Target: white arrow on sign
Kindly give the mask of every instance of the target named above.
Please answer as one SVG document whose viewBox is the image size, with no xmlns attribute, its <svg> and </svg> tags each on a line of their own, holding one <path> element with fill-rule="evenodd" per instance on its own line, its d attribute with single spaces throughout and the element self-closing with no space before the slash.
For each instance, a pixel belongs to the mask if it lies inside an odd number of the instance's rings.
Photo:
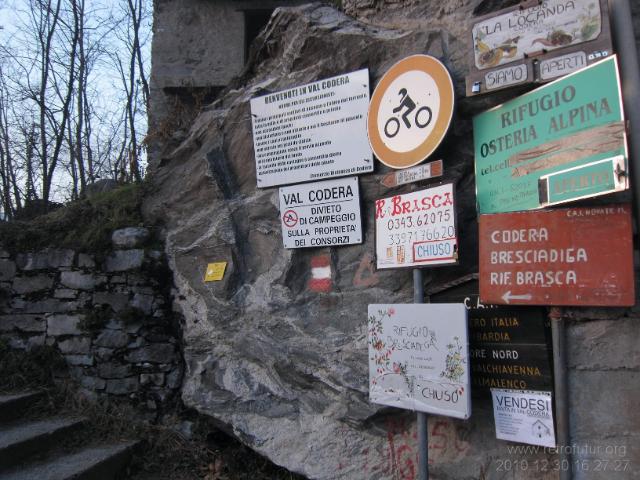
<svg viewBox="0 0 640 480">
<path fill-rule="evenodd" d="M 501 297 L 508 305 L 510 302 L 510 300 L 531 300 L 533 295 L 529 294 L 517 295 L 512 295 L 510 291 L 508 291 Z"/>
</svg>

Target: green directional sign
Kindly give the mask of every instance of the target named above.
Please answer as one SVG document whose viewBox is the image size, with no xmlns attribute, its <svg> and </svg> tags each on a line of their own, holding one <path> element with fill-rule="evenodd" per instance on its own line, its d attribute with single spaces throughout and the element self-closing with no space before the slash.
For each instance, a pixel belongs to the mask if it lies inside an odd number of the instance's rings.
<svg viewBox="0 0 640 480">
<path fill-rule="evenodd" d="M 629 188 L 626 138 L 616 56 L 609 58 L 478 115 L 474 119 L 475 168 L 478 209 L 480 214 L 530 210 L 623 190 Z"/>
</svg>

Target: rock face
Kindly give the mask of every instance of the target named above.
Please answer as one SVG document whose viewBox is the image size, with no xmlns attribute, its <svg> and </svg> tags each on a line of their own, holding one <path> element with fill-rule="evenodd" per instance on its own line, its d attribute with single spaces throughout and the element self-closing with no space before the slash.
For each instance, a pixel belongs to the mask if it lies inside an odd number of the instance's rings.
<svg viewBox="0 0 640 480">
<path fill-rule="evenodd" d="M 365 67 L 370 69 L 372 84 L 396 61 L 411 53 L 428 53 L 443 58 L 453 72 L 461 72 L 464 46 L 453 33 L 434 26 L 408 31 L 372 28 L 323 5 L 280 10 L 271 23 L 256 55 L 246 87 L 232 91 L 197 118 L 188 138 L 151 172 L 155 194 L 146 203 L 147 215 L 164 219 L 167 231 L 167 249 L 178 293 L 176 303 L 185 317 L 184 348 L 186 368 L 183 399 L 188 405 L 224 421 L 246 443 L 279 464 L 313 478 L 390 478 L 398 458 L 384 459 L 389 442 L 385 427 L 389 417 L 368 401 L 366 305 L 380 301 L 405 302 L 411 301 L 411 274 L 406 271 L 375 272 L 372 263 L 373 236 L 372 201 L 390 193 L 379 183 L 380 175 L 361 176 L 363 222 L 366 229 L 365 244 L 333 249 L 285 250 L 282 245 L 276 189 L 257 190 L 250 117 L 249 98 L 261 91 L 274 91 Z M 475 218 L 470 174 L 472 169 L 469 123 L 464 122 L 440 153 L 448 158 L 448 178 L 458 181 L 462 218 Z M 307 287 L 313 258 L 324 255 L 329 256 L 333 287 L 329 293 L 316 293 Z M 204 284 L 203 277 L 208 262 L 229 261 L 224 281 Z M 401 415 L 391 439 L 405 435 L 412 446 L 411 422 Z M 453 440 L 462 426 L 449 421 L 442 428 Z M 465 266 L 474 266 L 474 253 L 469 247 L 465 254 Z M 415 462 L 413 446 L 407 462 Z"/>
<path fill-rule="evenodd" d="M 151 151 L 164 151 L 151 159 L 150 174 L 153 194 L 145 200 L 147 218 L 165 223 L 166 249 L 176 286 L 175 307 L 185 316 L 183 347 L 186 368 L 182 397 L 187 405 L 218 419 L 246 444 L 281 465 L 315 479 L 412 479 L 417 477 L 416 431 L 412 413 L 382 408 L 368 402 L 367 304 L 412 302 L 412 278 L 409 270 L 374 270 L 373 204 L 376 199 L 411 190 L 421 184 L 390 190 L 379 183 L 388 169 L 377 162 L 375 173 L 360 177 L 364 244 L 339 248 L 285 250 L 282 244 L 277 188 L 257 189 L 249 101 L 252 96 L 273 92 L 362 68 L 369 68 L 372 89 L 387 68 L 406 56 L 420 52 L 440 58 L 454 77 L 457 100 L 463 97 L 472 16 L 499 8 L 508 2 L 458 0 L 450 2 L 431 2 L 354 0 L 345 3 L 346 10 L 367 20 L 363 23 L 326 6 L 316 4 L 278 10 L 257 42 L 245 71 L 218 100 L 196 117 L 188 134 L 176 134 Z M 460 267 L 425 270 L 425 285 L 432 289 L 477 270 L 477 233 L 471 116 L 514 95 L 511 91 L 458 102 L 450 133 L 433 157 L 445 159 L 444 181 L 455 182 L 460 245 Z M 474 401 L 472 419 L 466 422 L 431 417 L 429 426 L 432 472 L 440 478 L 503 478 L 505 473 L 496 468 L 495 458 L 553 461 L 554 457 L 543 451 L 515 457 L 507 453 L 504 442 L 495 441 L 490 398 Z M 331 275 L 330 291 L 315 292 L 309 282 L 312 262 L 319 256 L 329 260 Z M 229 262 L 223 281 L 206 283 L 203 279 L 208 262 Z M 521 471 L 518 478 L 555 478 L 556 472 Z M 152 358 L 157 352 L 145 351 L 140 358 Z"/>
</svg>

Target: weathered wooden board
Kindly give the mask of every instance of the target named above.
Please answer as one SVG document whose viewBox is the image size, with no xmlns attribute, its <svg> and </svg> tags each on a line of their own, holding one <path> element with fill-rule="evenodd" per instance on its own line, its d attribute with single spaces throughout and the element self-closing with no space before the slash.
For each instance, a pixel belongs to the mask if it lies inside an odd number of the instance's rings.
<svg viewBox="0 0 640 480">
<path fill-rule="evenodd" d="M 617 59 L 614 55 L 608 59 L 509 101 L 474 117 L 474 132 L 477 204 L 479 213 L 496 213 L 538 209 L 553 204 L 565 203 L 629 189 L 629 180 L 625 131 Z"/>
<path fill-rule="evenodd" d="M 609 206 L 489 215 L 480 215 L 479 236 L 480 243 L 479 266 L 480 296 L 482 303 L 494 304 L 601 306 L 632 306 L 635 302 L 632 239 L 631 210 L 630 205 L 609 205 Z"/>
</svg>

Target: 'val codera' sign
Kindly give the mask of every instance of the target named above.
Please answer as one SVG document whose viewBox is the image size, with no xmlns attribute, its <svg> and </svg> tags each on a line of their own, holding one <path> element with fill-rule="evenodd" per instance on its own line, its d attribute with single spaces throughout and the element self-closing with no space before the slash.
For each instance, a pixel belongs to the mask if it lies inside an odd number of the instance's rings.
<svg viewBox="0 0 640 480">
<path fill-rule="evenodd" d="M 368 143 L 366 121 L 369 103 L 369 71 L 365 69 L 255 98 L 251 100 L 251 112 L 256 163 L 257 186 L 261 187 L 297 183 L 369 172 L 373 170 L 372 153 Z"/>
<path fill-rule="evenodd" d="M 628 189 L 627 146 L 616 57 L 614 56 L 485 112 L 474 117 L 474 134 L 477 198 L 479 213 L 497 213 L 534 209 Z"/>
<path fill-rule="evenodd" d="M 345 245 L 362 243 L 362 235 L 359 190 L 357 177 L 345 178 L 281 188 L 279 190 L 283 243 L 286 248 L 321 247 Z"/>
<path fill-rule="evenodd" d="M 467 316 L 464 304 L 375 304 L 368 307 L 369 392 L 371 402 L 413 410 L 466 419 L 471 413 L 468 354 Z"/>
</svg>

